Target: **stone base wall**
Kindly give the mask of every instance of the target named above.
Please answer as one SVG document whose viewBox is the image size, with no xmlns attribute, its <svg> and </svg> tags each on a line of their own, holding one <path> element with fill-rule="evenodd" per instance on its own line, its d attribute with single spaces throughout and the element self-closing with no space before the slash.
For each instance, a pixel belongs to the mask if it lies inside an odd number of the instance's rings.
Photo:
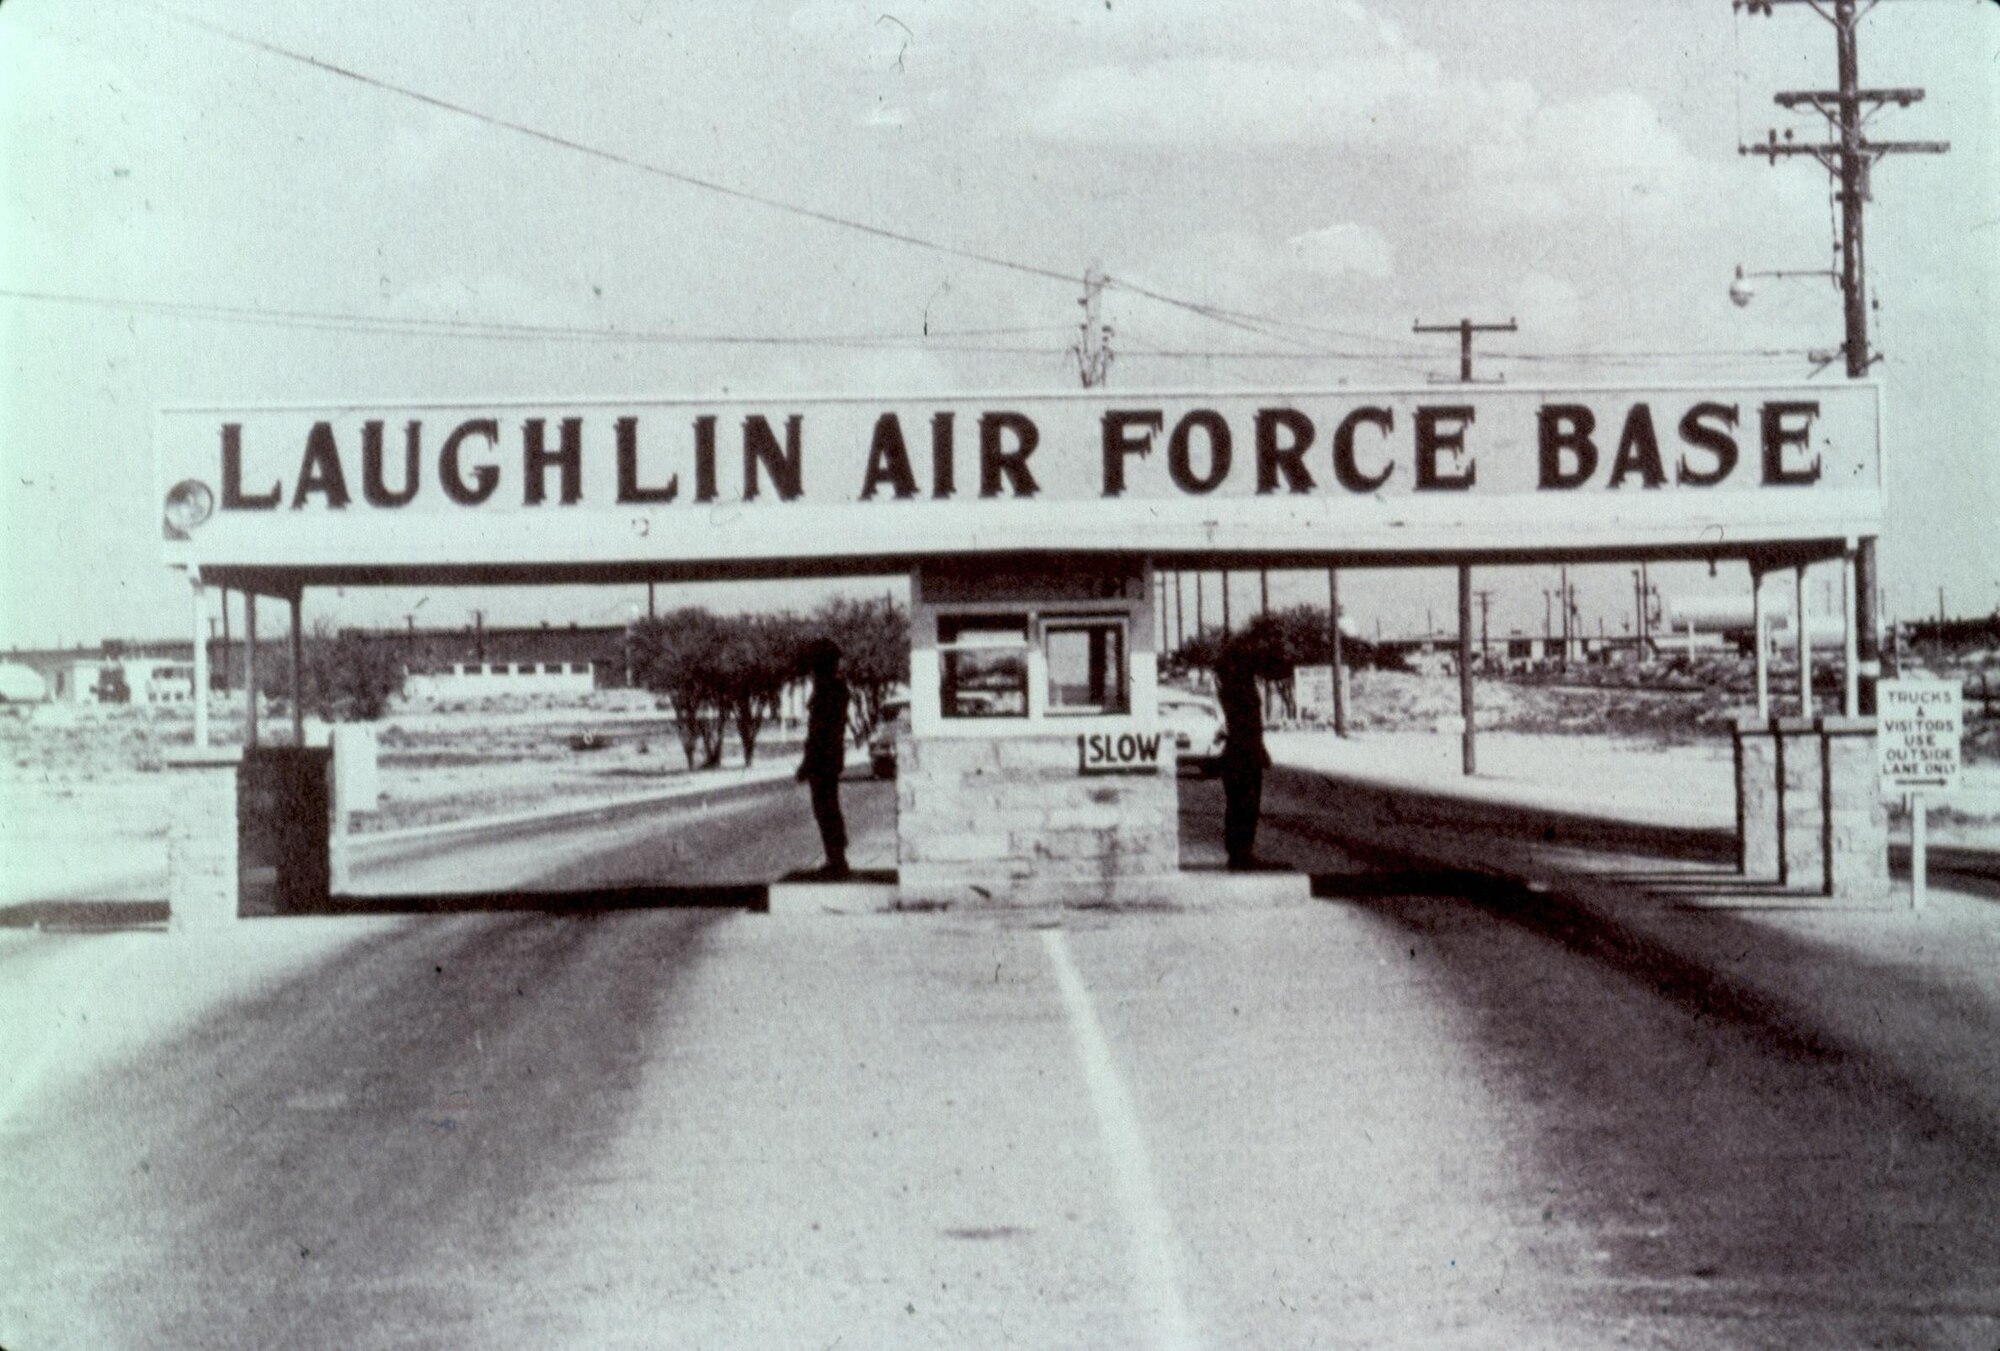
<svg viewBox="0 0 2000 1351">
<path fill-rule="evenodd" d="M 1779 828 L 1781 798 L 1776 740 L 1771 736 L 1768 721 L 1740 718 L 1734 730 L 1739 873 L 1747 880 L 1776 883 L 1781 877 L 1782 853 Z"/>
<path fill-rule="evenodd" d="M 1172 878 L 1179 869 L 1178 793 L 1171 759 L 1155 772 L 1128 775 L 1082 775 L 1075 736 L 1052 735 L 997 739 L 906 737 L 898 749 L 898 882 L 905 899 L 920 899 L 931 893 L 960 899 L 970 890 L 999 899 L 1048 891 L 1083 898 L 1094 888 L 1126 898 L 1150 881 Z"/>
<path fill-rule="evenodd" d="M 1740 871 L 1746 881 L 1772 884 L 1788 893 L 1822 896 L 1838 904 L 1880 905 L 1889 899 L 1887 808 L 1879 793 L 1875 722 L 1866 718 L 1774 719 L 1766 721 L 1744 718 L 1734 728 Z"/>
<path fill-rule="evenodd" d="M 240 751 L 233 747 L 184 750 L 168 755 L 165 764 L 173 783 L 167 836 L 169 924 L 177 932 L 232 924 L 239 915 L 238 777 Z"/>
<path fill-rule="evenodd" d="M 1823 752 L 1823 797 L 1828 805 L 1824 839 L 1826 894 L 1843 902 L 1859 904 L 1886 903 L 1892 895 L 1888 864 L 1888 807 L 1879 790 L 1879 770 L 1876 728 L 1874 719 L 1823 718 L 1820 722 Z"/>
<path fill-rule="evenodd" d="M 238 781 L 239 891 L 243 913 L 259 915 L 305 912 L 324 908 L 331 891 L 330 822 L 332 776 L 330 751 L 327 747 L 266 746 L 246 749 Z"/>
<path fill-rule="evenodd" d="M 1780 883 L 1788 889 L 1816 891 L 1824 884 L 1824 820 L 1822 748 L 1816 726 L 1807 719 L 1780 719 L 1775 721 L 1780 787 L 1778 830 L 1781 850 Z"/>
</svg>

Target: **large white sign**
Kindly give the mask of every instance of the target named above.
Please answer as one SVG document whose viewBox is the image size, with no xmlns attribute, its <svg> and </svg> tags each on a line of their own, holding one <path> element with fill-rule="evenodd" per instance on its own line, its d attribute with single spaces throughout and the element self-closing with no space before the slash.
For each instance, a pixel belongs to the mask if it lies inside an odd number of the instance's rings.
<svg viewBox="0 0 2000 1351">
<path fill-rule="evenodd" d="M 1331 720 L 1334 713 L 1333 668 L 1329 665 L 1307 665 L 1294 668 L 1293 679 L 1295 705 L 1300 718 Z"/>
<path fill-rule="evenodd" d="M 1128 392 L 986 397 L 646 402 L 381 403 L 319 408 L 172 410 L 159 415 L 157 465 L 171 562 L 249 568 L 358 569 L 905 559 L 1008 550 L 1101 550 L 1155 554 L 1462 553 L 1588 547 L 1736 547 L 1761 542 L 1877 533 L 1881 482 L 1876 388 L 1864 383 L 1790 387 L 1350 390 L 1235 395 Z"/>
<path fill-rule="evenodd" d="M 1918 679 L 1896 679 L 1877 682 L 1878 753 L 1882 788 L 1885 793 L 1948 793 L 1958 789 L 1961 774 L 1962 690 L 1956 682 Z"/>
</svg>

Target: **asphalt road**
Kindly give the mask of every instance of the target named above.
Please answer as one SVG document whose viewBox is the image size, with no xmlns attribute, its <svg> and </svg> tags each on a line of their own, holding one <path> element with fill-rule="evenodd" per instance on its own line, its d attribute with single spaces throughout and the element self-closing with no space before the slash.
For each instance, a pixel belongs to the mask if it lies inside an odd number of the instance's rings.
<svg viewBox="0 0 2000 1351">
<path fill-rule="evenodd" d="M 1704 917 L 1698 934 L 1725 954 L 1701 969 L 1550 899 L 1428 878 L 1429 895 L 1344 860 L 1278 798 L 1265 849 L 1328 875 L 1322 903 L 1239 914 L 1090 913 L 786 918 L 721 911 L 519 912 L 262 921 L 233 942 L 319 944 L 283 968 L 258 968 L 116 1054 L 64 1057 L 93 1011 L 202 966 L 187 940 L 147 934 L 17 937 L 0 950 L 0 983 L 49 991 L 64 1020 L 13 1014 L 45 1039 L 34 1090 L 0 1095 L 0 1346 L 36 1347 L 992 1347 L 1811 1347 L 2000 1346 L 2000 1087 L 1957 1049 L 1992 1024 L 1991 988 L 1928 988 L 1906 966 L 1854 959 L 1851 946 Z M 541 859 L 514 879 L 624 882 L 670 860 L 687 877 L 809 866 L 818 856 L 804 804 L 783 791 L 761 803 L 633 826 L 579 854 L 562 838 L 519 842 Z M 1188 784 L 1186 822 L 1198 840 L 1217 831 L 1214 786 Z M 849 797 L 857 823 L 889 799 L 865 786 Z"/>
<path fill-rule="evenodd" d="M 721 795 L 707 803 L 692 799 L 616 816 L 523 825 L 503 833 L 484 833 L 473 839 L 446 836 L 389 850 L 369 849 L 356 871 L 354 891 L 365 896 L 561 892 L 640 887 L 726 890 L 765 883 L 819 866 L 824 860 L 805 787 L 787 779 Z M 851 770 L 841 789 L 853 867 L 888 870 L 895 866 L 895 785 Z"/>
</svg>

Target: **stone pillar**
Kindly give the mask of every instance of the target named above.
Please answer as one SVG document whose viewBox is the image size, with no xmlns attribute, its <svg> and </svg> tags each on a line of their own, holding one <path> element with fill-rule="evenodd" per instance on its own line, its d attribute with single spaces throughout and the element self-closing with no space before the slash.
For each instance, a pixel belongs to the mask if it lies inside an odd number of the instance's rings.
<svg viewBox="0 0 2000 1351">
<path fill-rule="evenodd" d="M 1888 812 L 1879 790 L 1875 718 L 1828 717 L 1817 723 L 1822 743 L 1822 794 L 1825 805 L 1824 854 L 1824 888 L 1826 896 L 1840 904 L 1881 905 L 1892 895 L 1888 870 Z"/>
<path fill-rule="evenodd" d="M 193 678 L 195 685 L 193 692 L 194 744 L 196 748 L 207 748 L 210 743 L 209 708 L 209 659 L 206 592 L 198 569 L 189 569 L 188 576 L 191 597 Z"/>
<path fill-rule="evenodd" d="M 1044 736 L 998 738 L 908 737 L 900 741 L 898 772 L 898 885 L 903 902 L 1120 903 L 1158 897 L 1179 873 L 1178 790 L 1169 740 L 1164 764 L 1150 772 L 1128 775 L 1081 775 L 1076 736 Z"/>
<path fill-rule="evenodd" d="M 171 928 L 177 932 L 216 928 L 235 922 L 239 914 L 238 778 L 241 750 L 236 747 L 189 747 L 170 752 L 165 761 L 172 783 L 168 841 L 168 894 Z"/>
<path fill-rule="evenodd" d="M 1820 893 L 1824 880 L 1823 746 L 1816 723 L 1804 718 L 1777 718 L 1772 723 L 1778 747 L 1780 884 L 1788 890 Z"/>
<path fill-rule="evenodd" d="M 1732 729 L 1734 748 L 1739 872 L 1746 880 L 1776 883 L 1781 879 L 1782 861 L 1780 816 L 1782 796 L 1778 774 L 1779 746 L 1770 718 L 1738 717 Z"/>
<path fill-rule="evenodd" d="M 246 752 L 239 776 L 238 800 L 239 910 L 252 915 L 298 913 L 323 909 L 331 892 L 331 751 L 325 747 L 266 746 Z"/>
</svg>

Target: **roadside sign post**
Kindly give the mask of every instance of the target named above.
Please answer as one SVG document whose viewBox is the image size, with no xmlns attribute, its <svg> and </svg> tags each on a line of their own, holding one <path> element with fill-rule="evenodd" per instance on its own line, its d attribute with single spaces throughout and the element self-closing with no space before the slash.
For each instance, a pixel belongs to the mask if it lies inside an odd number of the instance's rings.
<svg viewBox="0 0 2000 1351">
<path fill-rule="evenodd" d="M 1924 910 L 1926 902 L 1927 862 L 1927 805 L 1924 795 L 1920 792 L 1910 795 L 1908 800 L 1911 817 L 1912 842 L 1911 853 L 1911 887 L 1912 909 Z"/>
<path fill-rule="evenodd" d="M 1913 909 L 1923 909 L 1926 898 L 1928 796 L 1955 792 L 1961 774 L 1962 690 L 1956 682 L 1918 679 L 1883 680 L 1877 686 L 1879 772 L 1884 793 L 1905 795 L 1911 815 L 1911 893 Z"/>
</svg>

